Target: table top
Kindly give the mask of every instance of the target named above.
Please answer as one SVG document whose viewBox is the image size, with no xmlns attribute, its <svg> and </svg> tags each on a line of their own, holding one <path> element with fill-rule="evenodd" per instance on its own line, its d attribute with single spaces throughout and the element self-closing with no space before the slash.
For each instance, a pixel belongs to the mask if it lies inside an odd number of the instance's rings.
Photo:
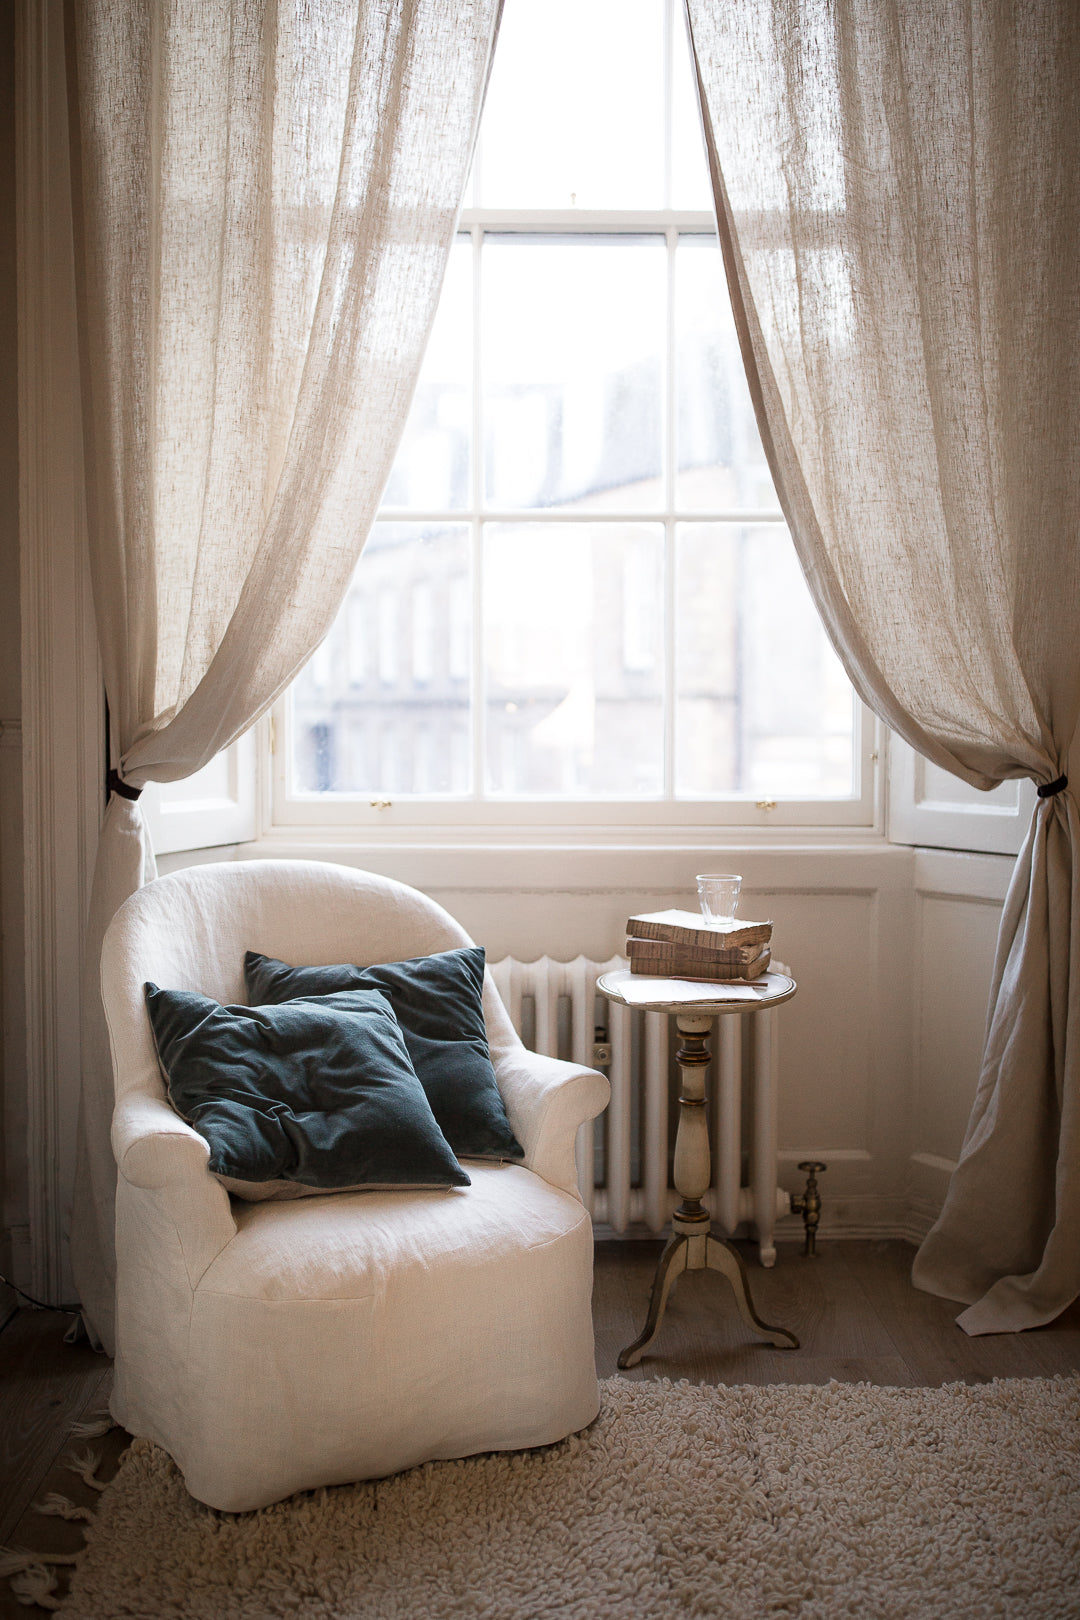
<svg viewBox="0 0 1080 1620">
<path fill-rule="evenodd" d="M 768 972 L 753 981 L 723 981 L 715 983 L 632 974 L 627 968 L 603 973 L 597 980 L 597 988 L 603 995 L 629 1006 L 691 1016 L 712 1016 L 721 1014 L 744 1013 L 777 1006 L 791 999 L 797 991 L 796 981 L 787 974 Z"/>
</svg>

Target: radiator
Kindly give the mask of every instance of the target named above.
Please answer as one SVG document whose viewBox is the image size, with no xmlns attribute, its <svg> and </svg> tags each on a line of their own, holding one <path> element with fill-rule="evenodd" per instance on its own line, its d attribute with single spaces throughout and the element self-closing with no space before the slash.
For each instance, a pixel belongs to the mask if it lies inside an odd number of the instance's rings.
<svg viewBox="0 0 1080 1620">
<path fill-rule="evenodd" d="M 671 1184 L 671 1154 L 676 1124 L 678 1073 L 674 1059 L 675 1021 L 672 1015 L 630 1009 L 596 994 L 596 982 L 601 973 L 628 966 L 624 957 L 596 963 L 581 956 L 565 962 L 545 957 L 529 963 L 508 956 L 491 966 L 491 973 L 516 1030 L 530 1049 L 605 1070 L 611 1082 L 611 1102 L 602 1117 L 581 1127 L 577 1143 L 578 1186 L 598 1233 L 662 1232 L 679 1198 Z M 713 1181 L 706 1202 L 716 1226 L 729 1236 L 744 1226 L 757 1238 L 762 1265 L 774 1265 L 776 1217 L 790 1213 L 790 1196 L 777 1186 L 777 1043 L 773 1011 L 748 1016 L 726 1015 L 714 1020 L 709 1088 Z M 747 1117 L 744 1147 L 744 1069 Z M 744 1066 L 743 1041 L 750 1047 Z"/>
</svg>

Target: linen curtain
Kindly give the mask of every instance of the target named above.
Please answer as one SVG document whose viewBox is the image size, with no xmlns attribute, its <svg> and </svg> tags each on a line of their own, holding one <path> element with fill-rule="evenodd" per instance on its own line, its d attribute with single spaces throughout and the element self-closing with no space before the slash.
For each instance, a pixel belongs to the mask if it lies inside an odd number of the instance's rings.
<svg viewBox="0 0 1080 1620">
<path fill-rule="evenodd" d="M 1060 786 L 1080 710 L 1080 309 L 1077 270 L 1080 220 L 1080 11 L 1071 0 L 1032 5 L 953 0 L 686 0 L 725 261 L 760 427 L 803 568 L 826 627 L 861 698 L 926 757 L 982 789 L 1012 777 L 1033 777 L 1043 788 L 1002 916 L 981 1076 L 963 1149 L 941 1217 L 920 1250 L 913 1278 L 920 1287 L 969 1304 L 958 1320 L 968 1333 L 1013 1330 L 1049 1321 L 1080 1292 L 1080 831 L 1074 789 Z"/>
<path fill-rule="evenodd" d="M 101 937 L 117 906 L 155 871 L 134 789 L 191 775 L 245 730 L 290 682 L 333 623 L 397 448 L 439 292 L 477 127 L 500 0 L 190 0 L 74 0 L 71 16 L 73 158 L 91 568 L 110 719 L 114 790 L 103 823 L 92 897 L 84 1007 L 84 1071 L 72 1236 L 73 1267 L 88 1323 L 112 1349 L 114 1166 L 109 1144 L 113 1084 L 97 980 Z"/>
</svg>

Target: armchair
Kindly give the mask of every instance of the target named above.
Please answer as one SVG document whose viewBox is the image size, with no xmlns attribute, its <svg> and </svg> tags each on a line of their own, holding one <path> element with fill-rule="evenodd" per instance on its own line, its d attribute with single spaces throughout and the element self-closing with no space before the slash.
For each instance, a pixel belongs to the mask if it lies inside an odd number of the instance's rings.
<svg viewBox="0 0 1080 1620">
<path fill-rule="evenodd" d="M 592 1233 L 576 1187 L 573 1150 L 577 1127 L 605 1106 L 609 1085 L 600 1073 L 529 1053 L 515 1033 L 488 974 L 484 989 L 484 1012 L 494 1071 L 512 1128 L 526 1153 L 522 1164 L 465 1163 L 473 1185 L 451 1193 L 415 1191 L 336 1193 L 291 1202 L 241 1203 L 208 1170 L 208 1144 L 169 1107 L 143 999 L 143 983 L 199 991 L 224 1003 L 242 1001 L 244 950 L 306 964 L 391 962 L 472 943 L 441 907 L 416 891 L 373 874 L 315 862 L 254 861 L 194 867 L 153 881 L 124 904 L 108 931 L 102 955 L 102 990 L 112 1048 L 116 1096 L 112 1138 L 117 1164 L 117 1354 L 113 1414 L 119 1423 L 169 1450 L 196 1499 L 231 1512 L 260 1506 L 299 1490 L 394 1472 L 426 1460 L 548 1444 L 590 1423 L 598 1409 L 591 1316 Z"/>
</svg>

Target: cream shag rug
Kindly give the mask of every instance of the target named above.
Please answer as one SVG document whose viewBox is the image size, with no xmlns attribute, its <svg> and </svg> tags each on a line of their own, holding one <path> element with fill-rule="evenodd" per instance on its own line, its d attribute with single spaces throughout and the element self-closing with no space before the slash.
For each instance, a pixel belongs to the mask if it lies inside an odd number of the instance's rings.
<svg viewBox="0 0 1080 1620">
<path fill-rule="evenodd" d="M 681 1616 L 818 1620 L 907 1620 L 986 1616 L 1049 1620 L 1080 1615 L 1080 1380 L 1013 1380 L 932 1390 L 843 1385 L 731 1388 L 611 1379 L 604 1384 L 601 1416 L 588 1432 L 544 1450 L 429 1464 L 388 1479 L 308 1493 L 262 1511 L 233 1516 L 208 1510 L 191 1500 L 168 1456 L 147 1442 L 134 1442 L 99 1508 L 62 1614 L 82 1620 L 270 1620 L 458 1620 L 649 1620 Z"/>
</svg>

